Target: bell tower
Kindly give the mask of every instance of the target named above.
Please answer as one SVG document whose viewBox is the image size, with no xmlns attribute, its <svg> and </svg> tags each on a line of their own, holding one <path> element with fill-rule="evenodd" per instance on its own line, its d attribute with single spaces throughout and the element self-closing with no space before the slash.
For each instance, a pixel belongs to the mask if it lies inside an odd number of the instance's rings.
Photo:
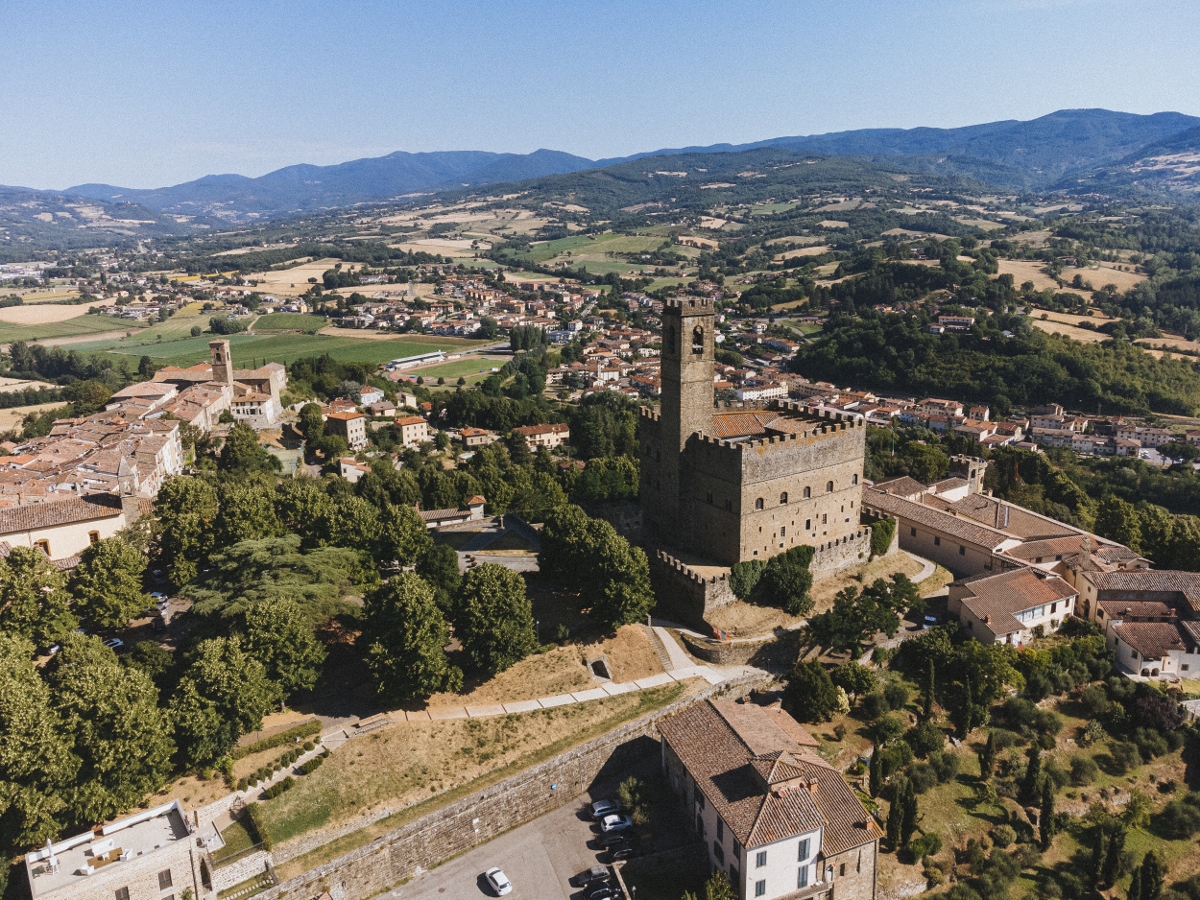
<svg viewBox="0 0 1200 900">
<path fill-rule="evenodd" d="M 232 387 L 233 381 L 233 371 L 231 359 L 230 344 L 229 340 L 214 340 L 209 343 L 211 356 L 212 372 L 212 381 Z"/>
</svg>

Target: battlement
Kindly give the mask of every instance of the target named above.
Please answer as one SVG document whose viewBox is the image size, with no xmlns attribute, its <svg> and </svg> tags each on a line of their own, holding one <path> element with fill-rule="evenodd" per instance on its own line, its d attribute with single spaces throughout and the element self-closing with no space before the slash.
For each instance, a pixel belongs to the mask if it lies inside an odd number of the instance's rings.
<svg viewBox="0 0 1200 900">
<path fill-rule="evenodd" d="M 701 314 L 712 313 L 714 309 L 712 298 L 702 297 L 684 297 L 664 300 L 664 313 L 672 311 L 683 313 L 688 312 Z"/>
<path fill-rule="evenodd" d="M 707 578 L 696 572 L 684 563 L 661 549 L 657 549 L 654 554 L 659 564 L 673 570 L 681 576 L 699 585 L 713 585 L 728 582 L 728 575 L 724 574 Z"/>
<path fill-rule="evenodd" d="M 657 422 L 661 421 L 661 415 L 660 411 L 644 406 L 639 408 L 639 417 Z"/>
</svg>

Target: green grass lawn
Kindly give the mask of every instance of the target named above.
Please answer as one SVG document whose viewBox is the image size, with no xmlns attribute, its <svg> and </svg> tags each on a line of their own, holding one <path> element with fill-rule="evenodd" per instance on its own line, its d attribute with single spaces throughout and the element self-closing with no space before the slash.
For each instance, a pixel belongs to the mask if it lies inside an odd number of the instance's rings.
<svg viewBox="0 0 1200 900">
<path fill-rule="evenodd" d="M 412 370 L 411 374 L 419 375 L 427 380 L 431 378 L 444 377 L 448 379 L 456 379 L 461 376 L 470 376 L 480 374 L 485 376 L 491 374 L 491 368 L 500 369 L 505 365 L 507 359 L 491 359 L 480 357 L 473 357 L 428 367 Z"/>
</svg>

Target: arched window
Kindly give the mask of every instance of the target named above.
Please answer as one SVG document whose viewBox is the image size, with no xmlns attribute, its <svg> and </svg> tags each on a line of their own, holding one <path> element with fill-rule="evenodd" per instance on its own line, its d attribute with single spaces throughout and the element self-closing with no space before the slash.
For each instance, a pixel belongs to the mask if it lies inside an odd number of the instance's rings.
<svg viewBox="0 0 1200 900">
<path fill-rule="evenodd" d="M 755 510 L 764 510 L 764 502 L 763 498 L 757 498 L 755 502 Z"/>
<path fill-rule="evenodd" d="M 785 506 L 788 502 L 788 492 L 782 492 L 780 496 L 780 504 Z"/>
<path fill-rule="evenodd" d="M 834 485 L 833 481 L 828 481 L 826 485 L 826 492 L 829 493 L 834 491 Z"/>
<path fill-rule="evenodd" d="M 811 499 L 811 487 L 806 486 L 803 490 L 803 499 Z"/>
<path fill-rule="evenodd" d="M 703 354 L 704 350 L 704 332 L 702 327 L 696 326 L 693 331 L 692 340 L 692 350 L 693 354 Z"/>
</svg>

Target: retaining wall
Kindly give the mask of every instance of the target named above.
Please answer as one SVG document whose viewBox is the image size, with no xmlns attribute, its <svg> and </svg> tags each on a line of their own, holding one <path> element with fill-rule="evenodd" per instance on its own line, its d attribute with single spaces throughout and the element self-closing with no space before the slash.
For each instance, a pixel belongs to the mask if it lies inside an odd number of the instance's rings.
<svg viewBox="0 0 1200 900">
<path fill-rule="evenodd" d="M 829 542 L 820 544 L 815 547 L 813 558 L 809 568 L 815 580 L 867 562 L 871 554 L 871 531 L 869 527 L 862 527 L 851 535 Z"/>
<path fill-rule="evenodd" d="M 547 812 L 567 804 L 595 784 L 619 780 L 632 763 L 659 752 L 656 727 L 657 722 L 711 696 L 742 697 L 766 680 L 759 674 L 724 683 L 703 690 L 453 804 L 434 811 L 332 861 L 258 894 L 258 900 L 310 900 L 340 884 L 347 900 L 365 900 L 424 870 L 470 849 Z"/>
</svg>

